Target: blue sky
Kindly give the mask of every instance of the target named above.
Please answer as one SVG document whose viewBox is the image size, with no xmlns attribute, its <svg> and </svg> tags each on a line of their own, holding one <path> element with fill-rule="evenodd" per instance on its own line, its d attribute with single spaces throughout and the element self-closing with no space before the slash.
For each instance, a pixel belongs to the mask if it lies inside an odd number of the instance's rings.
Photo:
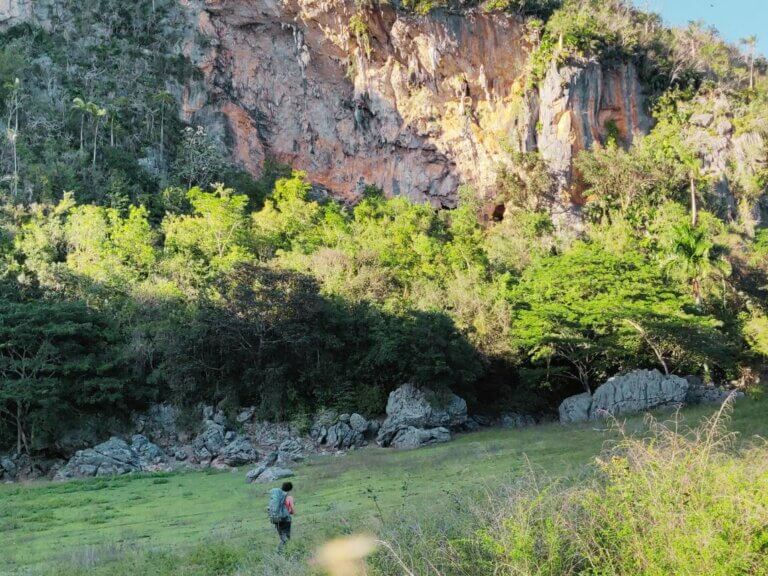
<svg viewBox="0 0 768 576">
<path fill-rule="evenodd" d="M 732 42 L 736 42 L 741 38 L 754 34 L 758 36 L 759 44 L 758 48 L 762 54 L 768 55 L 768 0 L 635 0 L 636 5 L 641 8 L 647 8 L 662 15 L 667 23 L 671 25 L 683 25 L 692 20 L 702 20 L 709 24 L 714 25 L 721 33 L 724 38 Z"/>
</svg>

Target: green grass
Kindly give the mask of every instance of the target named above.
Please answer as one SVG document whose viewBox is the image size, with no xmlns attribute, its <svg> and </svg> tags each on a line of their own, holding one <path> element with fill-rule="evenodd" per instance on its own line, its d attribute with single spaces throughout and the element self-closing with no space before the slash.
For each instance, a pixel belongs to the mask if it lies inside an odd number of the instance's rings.
<svg viewBox="0 0 768 576">
<path fill-rule="evenodd" d="M 269 554 L 277 541 L 265 518 L 266 492 L 272 486 L 244 484 L 244 470 L 232 472 L 132 476 L 65 483 L 40 483 L 0 486 L 0 573 L 55 573 L 69 565 L 84 568 L 105 565 L 133 550 L 188 553 L 194 564 L 195 550 L 225 545 L 216 555 L 205 554 L 205 561 L 194 574 L 227 574 L 238 564 L 240 554 Z M 295 495 L 299 512 L 294 523 L 294 547 L 306 550 L 333 536 L 367 530 L 371 532 L 407 510 L 410 515 L 427 515 L 468 494 L 517 477 L 530 466 L 558 476 L 571 477 L 583 470 L 613 435 L 602 422 L 569 427 L 552 424 L 520 430 L 492 430 L 463 435 L 451 443 L 408 452 L 368 448 L 340 456 L 315 457 L 296 468 Z M 746 437 L 757 435 L 768 437 L 768 401 L 744 400 L 736 405 L 730 428 Z M 686 411 L 686 420 L 693 425 L 713 408 L 699 408 Z M 628 429 L 643 430 L 642 418 L 631 419 Z"/>
</svg>

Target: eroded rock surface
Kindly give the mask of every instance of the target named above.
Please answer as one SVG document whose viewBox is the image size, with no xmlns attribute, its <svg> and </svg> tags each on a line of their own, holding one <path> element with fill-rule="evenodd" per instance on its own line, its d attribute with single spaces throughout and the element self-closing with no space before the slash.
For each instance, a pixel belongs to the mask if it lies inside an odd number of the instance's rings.
<svg viewBox="0 0 768 576">
<path fill-rule="evenodd" d="M 460 428 L 467 422 L 467 404 L 462 398 L 450 393 L 438 395 L 430 390 L 418 388 L 411 384 L 407 384 L 390 393 L 386 409 L 387 417 L 381 426 L 377 436 L 377 442 L 383 446 L 390 446 L 400 433 L 408 434 L 409 442 L 415 437 L 411 429 L 419 429 L 425 431 L 440 429 Z M 432 438 L 443 437 L 442 432 L 432 432 Z"/>
<path fill-rule="evenodd" d="M 636 370 L 625 374 L 615 376 L 609 379 L 592 394 L 585 393 L 570 397 L 562 402 L 559 409 L 561 422 L 568 423 L 599 419 L 607 416 L 641 412 L 659 407 L 681 405 L 685 403 L 690 384 L 685 378 L 673 375 L 665 375 L 657 370 Z"/>
</svg>

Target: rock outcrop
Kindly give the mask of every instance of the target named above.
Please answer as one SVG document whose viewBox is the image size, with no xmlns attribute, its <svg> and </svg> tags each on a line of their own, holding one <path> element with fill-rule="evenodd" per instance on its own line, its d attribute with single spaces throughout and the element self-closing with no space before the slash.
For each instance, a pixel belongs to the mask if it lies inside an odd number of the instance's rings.
<svg viewBox="0 0 768 576">
<path fill-rule="evenodd" d="M 128 444 L 125 440 L 115 437 L 92 448 L 78 451 L 55 475 L 54 480 L 99 476 L 110 476 L 126 474 L 136 472 L 153 472 L 170 470 L 167 456 L 155 445 L 142 435 L 135 435 L 132 439 L 132 443 Z"/>
<path fill-rule="evenodd" d="M 369 421 L 359 414 L 344 414 L 338 415 L 333 411 L 324 411 L 318 415 L 313 424 L 309 435 L 319 446 L 335 450 L 342 450 L 361 447 L 366 445 L 369 439 L 375 435 L 378 428 L 378 423 L 374 421 Z"/>
<path fill-rule="evenodd" d="M 389 446 L 395 443 L 396 438 L 401 446 L 413 447 L 414 440 L 421 437 L 427 444 L 436 441 L 444 441 L 447 433 L 450 440 L 449 428 L 460 429 L 467 421 L 467 404 L 463 399 L 451 393 L 438 395 L 428 389 L 421 389 L 409 383 L 390 393 L 386 409 L 387 417 L 381 426 L 377 436 L 377 442 L 383 446 Z M 414 430 L 420 431 L 418 435 Z"/>
<path fill-rule="evenodd" d="M 636 370 L 625 374 L 612 377 L 602 385 L 591 395 L 585 393 L 565 399 L 559 409 L 561 422 L 567 423 L 599 419 L 607 416 L 641 412 L 659 407 L 681 405 L 685 403 L 690 384 L 686 379 L 675 375 L 665 375 L 657 370 Z"/>
</svg>

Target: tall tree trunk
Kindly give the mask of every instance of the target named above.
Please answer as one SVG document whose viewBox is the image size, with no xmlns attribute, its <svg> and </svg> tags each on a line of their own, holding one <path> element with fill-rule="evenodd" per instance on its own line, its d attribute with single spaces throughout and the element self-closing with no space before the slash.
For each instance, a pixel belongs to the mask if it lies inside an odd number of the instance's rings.
<svg viewBox="0 0 768 576">
<path fill-rule="evenodd" d="M 84 112 L 81 116 L 80 137 L 80 151 L 82 154 L 82 152 L 84 148 L 84 127 L 85 115 Z"/>
<path fill-rule="evenodd" d="M 98 131 L 99 125 L 99 121 L 97 116 L 95 119 L 94 135 L 93 150 L 92 167 L 95 171 L 97 152 Z"/>
<path fill-rule="evenodd" d="M 691 219 L 692 227 L 696 227 L 698 223 L 698 211 L 696 195 L 697 194 L 696 187 L 695 178 L 693 172 L 690 175 L 690 185 L 691 207 Z"/>
</svg>

